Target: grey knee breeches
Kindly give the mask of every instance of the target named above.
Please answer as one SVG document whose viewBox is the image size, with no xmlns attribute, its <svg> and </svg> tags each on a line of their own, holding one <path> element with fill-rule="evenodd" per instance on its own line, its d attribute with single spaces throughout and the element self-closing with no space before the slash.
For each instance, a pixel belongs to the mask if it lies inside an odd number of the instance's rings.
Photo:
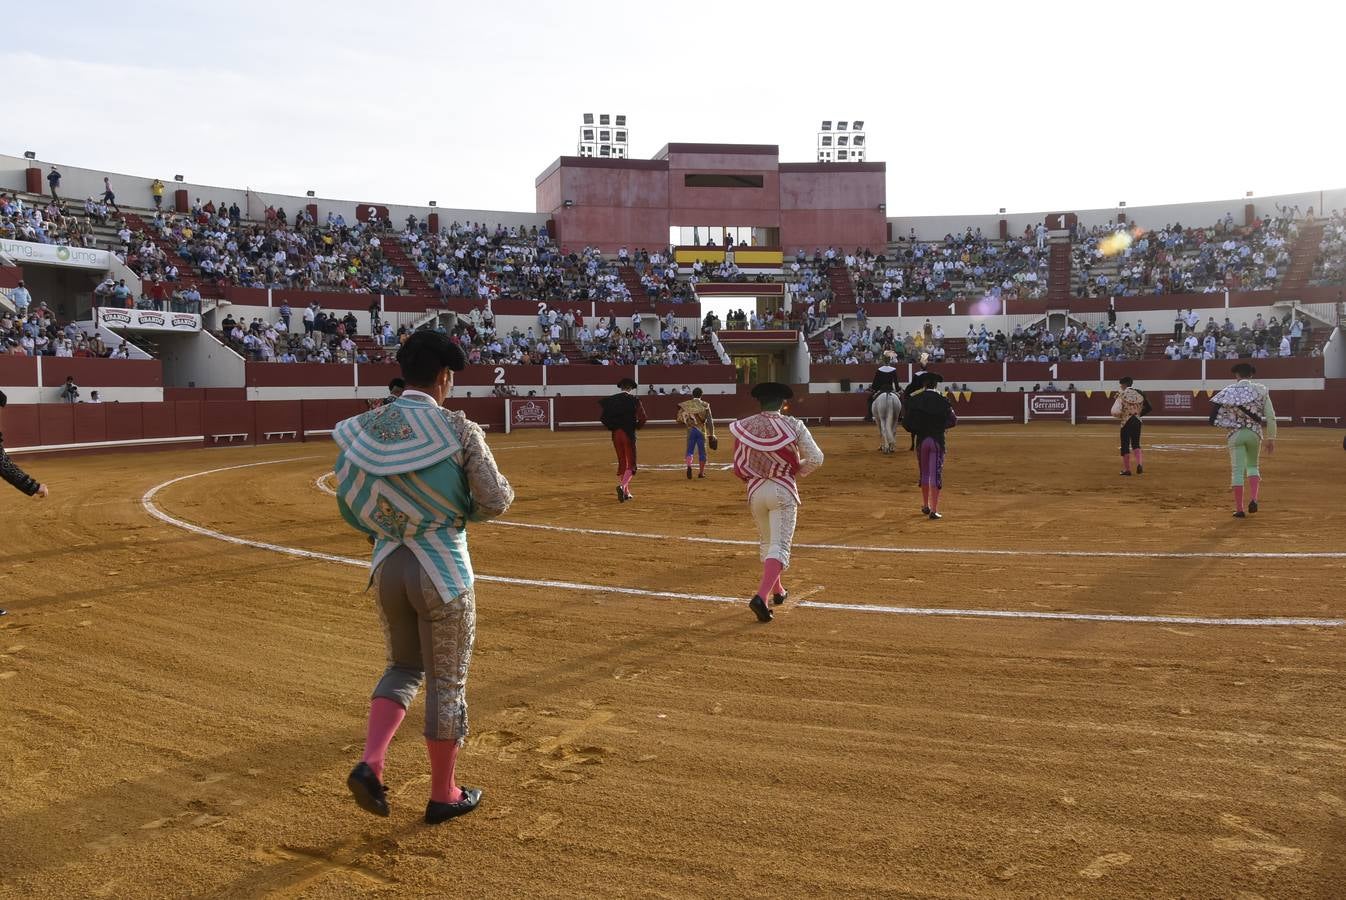
<svg viewBox="0 0 1346 900">
<path fill-rule="evenodd" d="M 427 682 L 425 720 L 425 736 L 433 740 L 462 740 L 468 732 L 466 682 L 475 636 L 475 597 L 471 589 L 453 598 L 443 598 L 412 552 L 404 546 L 395 550 L 379 567 L 374 578 L 378 593 L 377 604 L 388 650 L 388 664 L 372 695 L 389 699 L 408 709 L 423 682 Z"/>
</svg>

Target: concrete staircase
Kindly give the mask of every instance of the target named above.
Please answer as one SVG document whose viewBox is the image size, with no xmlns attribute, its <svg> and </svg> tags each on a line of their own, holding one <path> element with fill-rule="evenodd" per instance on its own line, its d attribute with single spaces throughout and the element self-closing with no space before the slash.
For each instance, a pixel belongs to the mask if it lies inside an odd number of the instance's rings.
<svg viewBox="0 0 1346 900">
<path fill-rule="evenodd" d="M 1320 246 L 1325 226 L 1320 222 L 1306 222 L 1301 225 L 1295 241 L 1291 249 L 1291 261 L 1281 285 L 1281 293 L 1293 293 L 1302 290 L 1307 284 L 1320 251 Z"/>
<path fill-rule="evenodd" d="M 402 274 L 406 289 L 414 296 L 433 298 L 437 296 L 434 289 L 407 254 L 404 246 L 399 237 L 390 235 L 385 239 L 381 239 L 381 250 L 390 265 Z"/>
<path fill-rule="evenodd" d="M 622 283 L 630 293 L 633 301 L 640 304 L 648 304 L 651 299 L 640 278 L 633 266 L 628 264 L 618 266 L 618 275 Z"/>
</svg>

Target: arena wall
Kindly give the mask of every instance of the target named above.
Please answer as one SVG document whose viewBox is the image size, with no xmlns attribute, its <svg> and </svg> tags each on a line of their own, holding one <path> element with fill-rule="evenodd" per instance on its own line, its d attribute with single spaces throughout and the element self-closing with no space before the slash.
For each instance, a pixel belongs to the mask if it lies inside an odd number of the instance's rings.
<svg viewBox="0 0 1346 900">
<path fill-rule="evenodd" d="M 1010 236 L 1020 236 L 1026 227 L 1034 227 L 1050 213 L 1075 211 L 1082 226 L 1087 227 L 1116 223 L 1119 213 L 1125 213 L 1127 220 L 1144 229 L 1151 230 L 1171 224 L 1194 226 L 1210 225 L 1230 214 L 1239 226 L 1245 225 L 1245 205 L 1251 205 L 1257 217 L 1275 216 L 1276 204 L 1286 207 L 1299 206 L 1302 214 L 1312 207 L 1319 218 L 1333 210 L 1346 208 L 1346 188 L 1251 198 L 1237 198 L 1159 205 L 1080 209 L 1064 206 L 1048 210 L 999 214 L 915 215 L 894 216 L 887 219 L 893 238 L 906 239 L 913 227 L 920 240 L 937 240 L 949 233 L 961 233 L 967 228 L 980 229 L 984 235 L 994 238 L 999 235 L 999 222 L 1005 219 Z"/>
<path fill-rule="evenodd" d="M 237 203 L 247 218 L 261 219 L 266 206 L 282 207 L 291 214 L 310 204 L 316 204 L 320 222 L 329 212 L 342 215 L 349 224 L 357 221 L 357 207 L 373 204 L 386 208 L 391 223 L 400 228 L 409 214 L 422 221 L 431 213 L 438 213 L 441 226 L 446 228 L 453 222 L 484 222 L 490 226 L 545 226 L 548 217 L 534 213 L 494 210 L 462 209 L 414 204 L 394 204 L 381 199 L 345 200 L 329 198 L 314 198 L 277 192 L 222 187 L 191 182 L 176 183 L 171 172 L 143 176 L 70 166 L 56 162 L 62 177 L 60 195 L 82 201 L 85 197 L 102 197 L 104 176 L 109 177 L 120 204 L 136 207 L 152 207 L 151 185 L 156 176 L 165 183 L 164 207 L 172 209 L 175 191 L 186 190 L 188 202 Z M 42 187 L 51 162 L 46 160 L 31 161 L 20 157 L 0 155 L 0 191 L 26 191 L 26 169 L 36 166 L 42 167 Z"/>
<path fill-rule="evenodd" d="M 326 438 L 338 421 L 369 409 L 367 399 L 315 397 L 279 400 L 248 400 L 241 389 L 170 389 L 162 402 L 97 404 L 11 404 L 2 415 L 7 449 L 15 453 L 142 449 L 167 446 L 282 443 Z M 1272 390 L 1278 414 L 1283 424 L 1346 424 L 1346 380 L 1330 380 L 1322 390 Z M 798 385 L 787 412 L 819 425 L 858 423 L 866 412 L 866 396 L 810 391 L 808 385 Z M 1023 422 L 1024 394 L 1016 392 L 956 392 L 950 396 L 961 421 L 966 424 Z M 1156 412 L 1147 419 L 1147 424 L 1203 427 L 1210 410 L 1207 391 L 1151 392 Z M 597 428 L 598 408 L 595 396 L 565 396 L 554 399 L 557 428 Z M 500 398 L 455 396 L 446 401 L 447 408 L 459 409 L 492 432 L 504 429 L 505 402 Z M 1111 397 L 1106 391 L 1077 392 L 1077 422 L 1110 422 Z M 716 422 L 725 422 L 755 412 L 758 406 L 745 389 L 713 399 Z M 641 396 L 653 426 L 673 426 L 679 396 Z"/>
</svg>

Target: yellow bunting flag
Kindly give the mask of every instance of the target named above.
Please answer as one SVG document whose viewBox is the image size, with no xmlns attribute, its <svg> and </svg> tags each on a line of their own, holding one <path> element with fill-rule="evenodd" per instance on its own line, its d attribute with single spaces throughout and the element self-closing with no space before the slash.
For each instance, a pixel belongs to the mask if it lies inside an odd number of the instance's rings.
<svg viewBox="0 0 1346 900">
<path fill-rule="evenodd" d="M 1192 390 L 1192 394 L 1194 398 L 1198 396 L 1201 390 L 1197 389 Z"/>
<path fill-rule="evenodd" d="M 1088 389 L 1087 388 L 1084 392 L 1086 397 L 1086 399 L 1091 398 L 1093 391 Z"/>
</svg>

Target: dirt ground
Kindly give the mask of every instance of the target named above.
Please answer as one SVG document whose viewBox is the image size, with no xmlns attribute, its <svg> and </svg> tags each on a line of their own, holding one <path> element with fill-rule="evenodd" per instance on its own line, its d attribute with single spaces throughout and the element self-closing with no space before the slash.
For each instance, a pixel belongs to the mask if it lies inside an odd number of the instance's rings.
<svg viewBox="0 0 1346 900">
<path fill-rule="evenodd" d="M 389 757 L 394 816 L 374 819 L 353 806 L 343 780 L 360 753 L 368 695 L 383 663 L 382 639 L 360 567 L 223 542 L 151 518 L 141 497 L 166 480 L 229 467 L 162 487 L 153 500 L 167 515 L 237 538 L 358 558 L 368 551 L 315 482 L 332 467 L 330 443 L 21 460 L 53 488 L 45 504 L 0 494 L 5 533 L 0 561 L 0 797 L 0 897 L 432 896 L 527 897 L 1343 897 L 1346 883 L 1346 626 L 1262 626 L 928 615 L 841 609 L 826 604 L 1153 616 L 1346 618 L 1342 556 L 1242 558 L 1192 554 L 1346 552 L 1346 460 L 1339 431 L 1289 430 L 1265 465 L 1264 509 L 1246 521 L 1229 517 L 1226 458 L 1215 430 L 1150 428 L 1145 476 L 1119 479 L 1113 429 L 1036 425 L 951 431 L 943 521 L 920 517 L 912 454 L 878 455 L 876 435 L 857 427 L 816 430 L 828 462 L 805 486 L 798 541 L 852 549 L 799 548 L 786 579 L 794 597 L 767 626 L 745 609 L 759 572 L 755 545 L 678 541 L 676 537 L 753 538 L 739 482 L 716 467 L 705 481 L 684 479 L 677 432 L 649 432 L 639 441 L 642 464 L 633 502 L 619 506 L 604 434 L 527 432 L 490 438 L 519 495 L 507 521 L 635 533 L 621 536 L 486 525 L 471 531 L 480 575 L 574 583 L 563 587 L 481 581 L 477 646 L 470 679 L 472 735 L 460 761 L 460 781 L 486 790 L 480 811 L 441 827 L 420 824 L 429 784 L 417 703 Z"/>
</svg>

